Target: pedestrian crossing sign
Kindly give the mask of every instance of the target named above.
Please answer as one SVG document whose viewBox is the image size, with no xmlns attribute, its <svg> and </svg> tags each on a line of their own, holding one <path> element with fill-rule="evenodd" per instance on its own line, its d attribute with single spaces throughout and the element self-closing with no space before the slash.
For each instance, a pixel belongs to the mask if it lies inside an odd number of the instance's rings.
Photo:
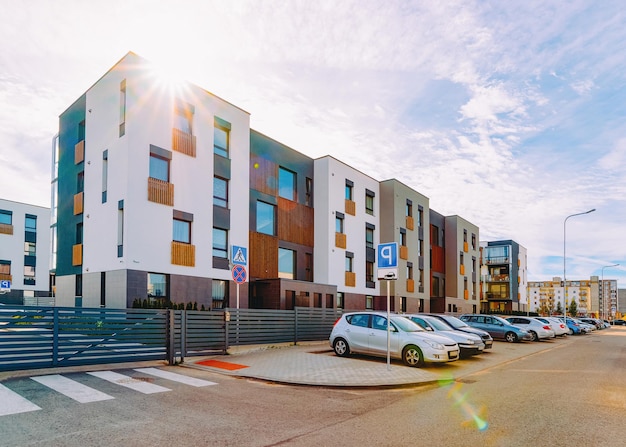
<svg viewBox="0 0 626 447">
<path fill-rule="evenodd" d="M 232 263 L 236 265 L 247 265 L 247 248 L 245 247 L 237 246 L 233 245 L 232 248 Z"/>
</svg>

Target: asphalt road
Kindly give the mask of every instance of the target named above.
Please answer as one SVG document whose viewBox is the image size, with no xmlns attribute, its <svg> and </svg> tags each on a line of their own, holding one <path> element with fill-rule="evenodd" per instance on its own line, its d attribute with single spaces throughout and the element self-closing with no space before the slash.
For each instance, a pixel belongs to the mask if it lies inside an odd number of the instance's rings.
<svg viewBox="0 0 626 447">
<path fill-rule="evenodd" d="M 156 370 L 174 373 L 181 376 L 165 376 L 152 370 L 114 369 L 112 373 L 122 374 L 115 383 L 108 381 L 109 374 L 92 375 L 85 371 L 60 375 L 103 394 L 84 392 L 83 403 L 53 390 L 34 378 L 21 377 L 4 380 L 0 383 L 11 394 L 0 394 L 0 399 L 18 395 L 38 406 L 39 410 L 0 415 L 0 446 L 347 446 L 399 446 L 410 445 L 451 446 L 624 446 L 623 422 L 626 418 L 626 329 L 612 328 L 589 335 L 542 343 L 548 348 L 537 352 L 532 345 L 497 342 L 493 349 L 509 353 L 510 360 L 485 368 L 478 361 L 433 367 L 442 377 L 440 384 L 393 389 L 337 389 L 282 385 L 228 376 L 190 368 L 159 366 Z M 465 368 L 454 383 L 446 381 L 448 368 Z M 122 385 L 142 387 L 142 383 L 147 387 L 142 391 Z M 188 382 L 186 378 L 199 379 L 203 382 Z M 2 400 L 0 408 L 9 406 Z"/>
</svg>

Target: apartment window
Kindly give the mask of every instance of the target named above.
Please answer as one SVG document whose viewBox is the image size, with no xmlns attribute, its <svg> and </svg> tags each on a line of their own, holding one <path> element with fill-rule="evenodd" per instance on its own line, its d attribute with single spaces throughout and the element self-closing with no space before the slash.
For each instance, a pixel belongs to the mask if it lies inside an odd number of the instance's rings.
<svg viewBox="0 0 626 447">
<path fill-rule="evenodd" d="M 84 171 L 82 171 L 77 174 L 77 193 L 80 193 L 84 191 Z"/>
<path fill-rule="evenodd" d="M 403 246 L 407 246 L 406 230 L 402 228 L 400 230 L 400 245 Z"/>
<path fill-rule="evenodd" d="M 123 246 L 124 240 L 123 236 L 124 232 L 124 200 L 119 200 L 118 203 L 118 210 L 117 233 L 117 257 L 123 257 Z"/>
<path fill-rule="evenodd" d="M 367 214 L 372 215 L 374 214 L 374 201 L 375 193 L 371 191 L 366 189 L 365 198 L 365 210 Z"/>
<path fill-rule="evenodd" d="M 148 301 L 152 304 L 159 302 L 169 301 L 168 300 L 169 291 L 168 276 L 164 274 L 154 273 L 147 273 L 147 289 Z"/>
<path fill-rule="evenodd" d="M 213 204 L 224 208 L 228 208 L 228 180 L 220 177 L 215 176 L 213 183 Z"/>
<path fill-rule="evenodd" d="M 366 299 L 365 306 L 366 310 L 372 310 L 373 308 L 373 296 L 369 295 L 366 295 L 365 301 Z"/>
<path fill-rule="evenodd" d="M 419 269 L 418 272 L 418 282 L 419 292 L 423 292 L 424 290 L 424 271 L 423 269 Z"/>
<path fill-rule="evenodd" d="M 36 232 L 37 226 L 37 218 L 36 216 L 27 214 L 25 217 L 25 231 L 30 232 Z"/>
<path fill-rule="evenodd" d="M 213 246 L 212 253 L 213 257 L 224 258 L 228 258 L 228 231 L 224 229 L 214 227 L 213 229 L 212 242 Z"/>
<path fill-rule="evenodd" d="M 2 210 L 0 210 L 0 224 L 8 225 L 12 225 L 12 211 Z"/>
<path fill-rule="evenodd" d="M 412 201 L 408 199 L 406 200 L 405 213 L 407 217 L 411 217 L 413 216 L 413 212 Z"/>
<path fill-rule="evenodd" d="M 372 261 L 366 261 L 366 272 L 365 270 L 366 283 L 367 287 L 374 287 L 374 262 Z"/>
<path fill-rule="evenodd" d="M 347 251 L 345 258 L 345 271 L 348 272 L 353 272 L 353 254 L 348 252 Z"/>
<path fill-rule="evenodd" d="M 31 266 L 25 265 L 24 268 L 24 277 L 23 281 L 24 285 L 35 285 L 35 266 Z"/>
<path fill-rule="evenodd" d="M 463 241 L 466 242 L 467 242 L 467 230 L 463 230 Z"/>
<path fill-rule="evenodd" d="M 191 221 L 181 219 L 177 218 L 173 218 L 173 241 L 182 243 L 191 244 Z"/>
<path fill-rule="evenodd" d="M 336 233 L 344 233 L 344 218 L 342 214 L 340 213 L 336 213 L 336 217 L 335 222 L 336 223 L 335 230 Z"/>
<path fill-rule="evenodd" d="M 169 182 L 170 178 L 170 164 L 171 156 L 167 158 L 152 152 L 150 154 L 149 177 L 166 182 Z"/>
<path fill-rule="evenodd" d="M 464 253 L 462 252 L 460 252 L 459 261 L 460 265 L 463 266 L 464 264 Z"/>
<path fill-rule="evenodd" d="M 275 235 L 275 206 L 265 202 L 261 201 L 257 201 L 256 220 L 256 230 L 257 232 L 273 236 Z"/>
<path fill-rule="evenodd" d="M 229 157 L 230 137 L 231 126 L 228 122 L 221 119 L 215 116 L 214 121 L 214 153 L 223 157 L 227 158 Z"/>
<path fill-rule="evenodd" d="M 413 279 L 413 265 L 411 262 L 407 262 L 407 271 L 406 276 L 407 274 L 407 279 Z"/>
<path fill-rule="evenodd" d="M 288 249 L 283 248 L 279 248 L 278 259 L 278 274 L 279 278 L 295 279 L 296 265 L 296 260 L 295 251 Z"/>
<path fill-rule="evenodd" d="M 336 301 L 336 307 L 339 309 L 343 309 L 344 307 L 344 296 L 342 292 L 337 292 Z"/>
<path fill-rule="evenodd" d="M 345 199 L 348 200 L 352 201 L 353 199 L 353 182 L 349 180 L 346 180 L 345 189 Z"/>
<path fill-rule="evenodd" d="M 24 247 L 24 255 L 27 256 L 35 256 L 36 254 L 36 243 L 34 242 L 25 242 Z"/>
<path fill-rule="evenodd" d="M 83 223 L 81 222 L 76 225 L 75 236 L 75 238 L 76 244 L 82 244 L 83 242 Z"/>
<path fill-rule="evenodd" d="M 306 278 L 304 278 L 308 281 L 313 281 L 313 257 L 312 253 L 306 253 L 305 256 L 305 266 Z M 332 307 L 332 303 L 331 301 L 331 305 Z"/>
<path fill-rule="evenodd" d="M 418 240 L 417 248 L 418 254 L 418 256 L 423 256 L 423 248 L 424 244 L 423 240 L 419 239 Z"/>
<path fill-rule="evenodd" d="M 228 285 L 228 281 L 220 280 L 212 280 L 212 300 L 211 309 L 223 309 L 227 308 L 229 304 Z"/>
<path fill-rule="evenodd" d="M 296 200 L 296 174 L 293 172 L 284 168 L 280 167 L 279 169 L 278 188 L 278 195 L 283 198 L 294 201 Z"/>
<path fill-rule="evenodd" d="M 192 133 L 193 106 L 180 102 L 176 104 L 175 113 L 175 118 L 174 127 L 184 133 L 191 135 Z"/>
<path fill-rule="evenodd" d="M 401 312 L 406 313 L 407 311 L 407 298 L 405 297 L 401 297 Z"/>
<path fill-rule="evenodd" d="M 423 209 L 420 205 L 418 208 L 418 219 L 417 223 L 418 227 L 422 227 L 423 225 Z"/>
<path fill-rule="evenodd" d="M 86 135 L 85 128 L 85 122 L 84 120 L 80 122 L 78 126 L 78 141 L 82 141 L 85 140 L 85 133 Z"/>
<path fill-rule="evenodd" d="M 108 150 L 104 150 L 102 158 L 102 203 L 106 203 L 107 199 L 108 169 Z"/>
<path fill-rule="evenodd" d="M 305 181 L 305 190 L 306 188 L 305 197 L 305 205 L 309 206 L 313 206 L 312 196 L 313 190 L 313 181 L 312 179 L 307 177 Z"/>
<path fill-rule="evenodd" d="M 125 131 L 126 109 L 126 81 L 125 79 L 120 82 L 120 104 L 119 102 L 120 112 L 119 137 L 125 136 Z"/>
<path fill-rule="evenodd" d="M 366 224 L 366 229 L 365 233 L 366 237 L 366 248 L 374 249 L 374 228 L 371 227 Z"/>
<path fill-rule="evenodd" d="M 472 235 L 472 250 L 476 250 L 476 236 L 473 232 Z"/>
</svg>

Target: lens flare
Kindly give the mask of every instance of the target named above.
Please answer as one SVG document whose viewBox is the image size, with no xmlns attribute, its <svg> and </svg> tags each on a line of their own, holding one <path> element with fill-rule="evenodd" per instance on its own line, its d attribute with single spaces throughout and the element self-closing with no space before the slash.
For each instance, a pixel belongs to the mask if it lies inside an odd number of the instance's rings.
<svg viewBox="0 0 626 447">
<path fill-rule="evenodd" d="M 463 384 L 457 383 L 452 384 L 454 381 L 448 378 L 444 378 L 439 381 L 440 386 L 452 386 L 448 393 L 448 397 L 452 399 L 454 403 L 454 406 L 460 409 L 464 417 L 466 418 L 463 423 L 464 426 L 475 426 L 480 431 L 484 431 L 488 428 L 488 424 L 485 418 L 486 416 L 486 408 L 483 406 L 477 411 L 475 407 L 468 402 L 467 393 L 463 392 Z"/>
</svg>

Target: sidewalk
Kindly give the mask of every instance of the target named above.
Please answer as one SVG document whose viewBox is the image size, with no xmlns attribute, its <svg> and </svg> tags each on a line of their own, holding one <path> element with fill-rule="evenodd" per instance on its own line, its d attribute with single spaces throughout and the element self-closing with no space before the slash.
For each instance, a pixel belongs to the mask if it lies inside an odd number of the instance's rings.
<svg viewBox="0 0 626 447">
<path fill-rule="evenodd" d="M 337 357 L 326 341 L 296 345 L 279 345 L 231 348 L 228 355 L 186 358 L 180 366 L 201 369 L 226 375 L 264 380 L 281 383 L 304 385 L 336 387 L 364 387 L 403 386 L 435 383 L 442 380 L 458 379 L 469 374 L 539 352 L 564 346 L 572 342 L 566 338 L 532 343 L 528 342 L 518 343 L 495 342 L 493 348 L 480 355 L 445 364 L 429 364 L 421 368 L 412 368 L 404 365 L 399 361 L 392 359 L 389 367 L 385 358 L 378 358 L 361 356 Z"/>
</svg>

